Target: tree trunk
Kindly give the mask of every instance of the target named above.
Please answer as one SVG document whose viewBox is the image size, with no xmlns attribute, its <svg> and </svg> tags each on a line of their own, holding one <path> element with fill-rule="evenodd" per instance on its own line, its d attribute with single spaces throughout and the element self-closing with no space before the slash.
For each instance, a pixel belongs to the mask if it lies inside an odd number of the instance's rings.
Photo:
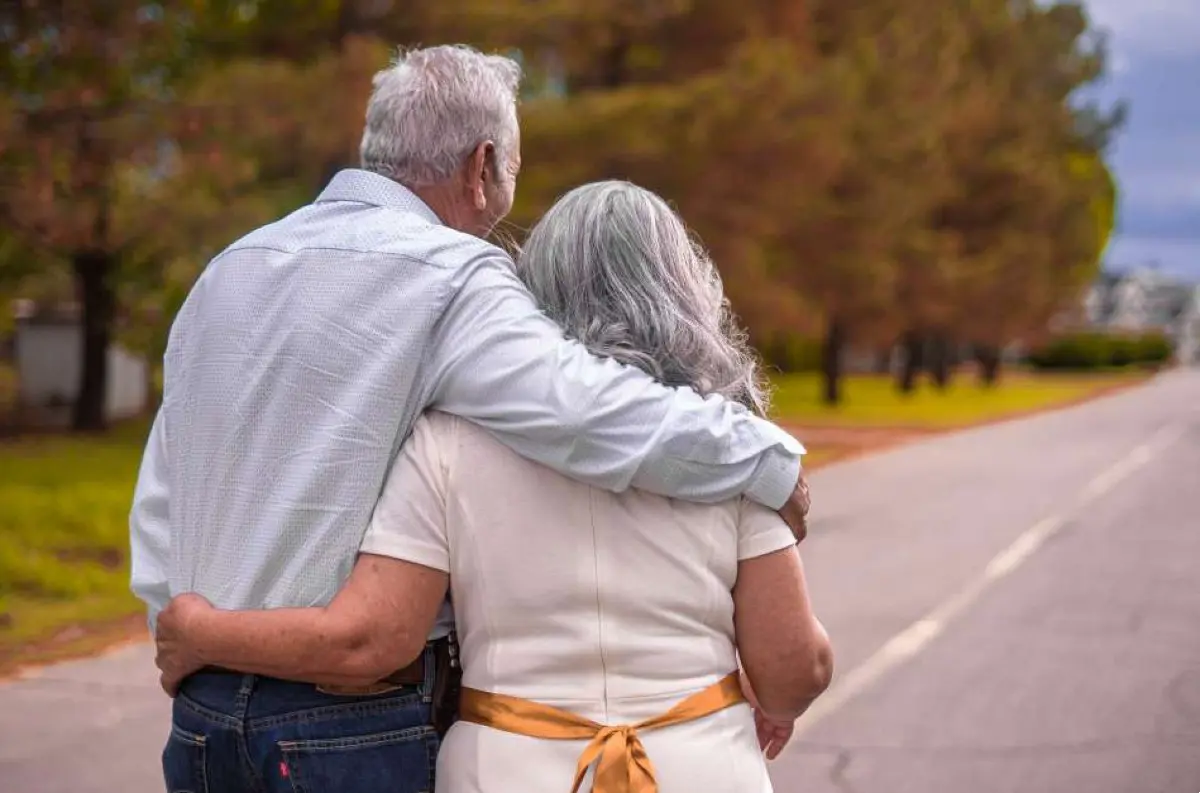
<svg viewBox="0 0 1200 793">
<path fill-rule="evenodd" d="M 826 405 L 835 406 L 841 403 L 842 367 L 842 354 L 845 342 L 845 330 L 841 322 L 836 318 L 830 318 L 827 327 L 822 349 L 823 395 L 823 400 Z"/>
<path fill-rule="evenodd" d="M 629 41 L 622 34 L 610 47 L 603 57 L 599 79 L 602 87 L 615 89 L 624 85 L 626 81 L 626 61 L 630 47 Z"/>
<path fill-rule="evenodd" d="M 909 394 L 915 390 L 916 378 L 925 365 L 925 340 L 922 334 L 915 330 L 909 330 L 902 337 L 901 344 L 903 355 L 903 361 L 897 383 L 900 393 Z"/>
<path fill-rule="evenodd" d="M 933 335 L 930 340 L 930 357 L 929 368 L 932 379 L 938 389 L 944 391 L 948 386 L 951 378 L 952 366 L 951 353 L 952 353 L 950 341 L 945 334 L 940 332 Z"/>
<path fill-rule="evenodd" d="M 79 299 L 82 305 L 81 372 L 80 385 L 74 405 L 72 424 L 75 431 L 102 431 L 107 426 L 106 403 L 108 379 L 108 354 L 111 341 L 115 309 L 115 292 L 110 279 L 114 264 L 113 256 L 108 251 L 77 251 L 72 258 L 73 271 Z"/>
<path fill-rule="evenodd" d="M 878 375 L 885 375 L 891 373 L 891 363 L 893 350 L 891 346 L 887 346 L 876 351 L 874 366 L 874 373 Z"/>
<path fill-rule="evenodd" d="M 993 387 L 998 383 L 1001 367 L 1001 357 L 997 348 L 989 345 L 981 345 L 976 347 L 975 356 L 979 366 L 979 372 L 980 382 L 987 387 Z"/>
</svg>

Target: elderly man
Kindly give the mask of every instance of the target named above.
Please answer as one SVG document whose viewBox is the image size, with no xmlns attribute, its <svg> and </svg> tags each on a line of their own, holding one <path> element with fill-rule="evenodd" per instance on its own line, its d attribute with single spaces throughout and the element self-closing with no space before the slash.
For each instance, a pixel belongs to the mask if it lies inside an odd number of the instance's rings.
<svg viewBox="0 0 1200 793">
<path fill-rule="evenodd" d="M 172 595 L 195 591 L 223 609 L 326 605 L 348 575 L 389 467 L 421 411 L 433 407 L 477 423 L 520 454 L 578 479 L 616 492 L 630 486 L 697 502 L 719 501 L 741 494 L 779 511 L 802 538 L 808 497 L 800 471 L 801 447 L 787 434 L 732 403 L 662 386 L 637 370 L 594 358 L 541 315 L 502 251 L 482 240 L 511 207 L 520 160 L 516 99 L 520 70 L 512 61 L 459 46 L 410 51 L 376 77 L 361 147 L 362 169 L 338 173 L 316 202 L 244 237 L 211 261 L 175 320 L 166 354 L 163 402 L 148 441 L 131 514 L 132 588 L 149 606 L 151 624 Z M 369 689 L 332 689 L 209 668 L 183 681 L 163 762 L 168 790 L 257 791 L 286 789 L 424 791 L 432 789 L 438 673 L 449 668 L 451 619 L 447 609 L 419 660 Z"/>
</svg>

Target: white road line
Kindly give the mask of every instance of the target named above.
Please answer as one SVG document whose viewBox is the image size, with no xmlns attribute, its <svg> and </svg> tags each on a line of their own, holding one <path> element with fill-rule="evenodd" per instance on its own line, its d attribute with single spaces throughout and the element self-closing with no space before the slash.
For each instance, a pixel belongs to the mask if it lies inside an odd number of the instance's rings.
<svg viewBox="0 0 1200 793">
<path fill-rule="evenodd" d="M 840 678 L 817 700 L 797 723 L 795 735 L 799 736 L 862 692 L 891 670 L 919 653 L 944 631 L 948 624 L 975 603 L 988 588 L 1016 570 L 1067 523 L 1066 515 L 1079 510 L 1108 493 L 1181 437 L 1187 429 L 1187 424 L 1170 424 L 1161 428 L 1149 439 L 1100 473 L 1084 487 L 1070 512 L 1059 515 L 1051 515 L 1037 522 L 991 560 L 983 570 L 960 591 L 886 642 L 875 654 Z"/>
</svg>

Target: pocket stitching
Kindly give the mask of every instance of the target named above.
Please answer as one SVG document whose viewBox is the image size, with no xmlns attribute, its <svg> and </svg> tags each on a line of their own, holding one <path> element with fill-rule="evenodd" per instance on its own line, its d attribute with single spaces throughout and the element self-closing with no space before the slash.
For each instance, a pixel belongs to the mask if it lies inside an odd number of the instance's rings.
<svg viewBox="0 0 1200 793">
<path fill-rule="evenodd" d="M 435 729 L 435 733 L 426 744 L 426 756 L 428 771 L 428 779 L 432 781 L 434 789 L 436 787 L 437 758 L 440 750 L 442 740 L 441 736 L 437 735 Z M 421 793 L 431 793 L 428 791 L 421 791 Z"/>
<path fill-rule="evenodd" d="M 436 729 L 429 725 L 420 725 L 403 729 L 343 738 L 292 740 L 277 741 L 276 745 L 280 750 L 288 770 L 288 777 L 293 793 L 307 793 L 308 788 L 302 764 L 295 761 L 306 754 L 318 756 L 343 751 L 354 751 L 424 741 L 427 745 L 430 739 L 437 741 Z M 430 793 L 432 786 L 420 793 Z M 431 780 L 433 772 L 428 772 Z"/>
<path fill-rule="evenodd" d="M 198 756 L 195 770 L 199 784 L 197 790 L 179 789 L 170 789 L 171 793 L 209 793 L 207 771 L 206 736 L 184 730 L 172 721 L 169 740 L 175 740 L 187 747 L 198 750 Z"/>
<path fill-rule="evenodd" d="M 303 752 L 311 752 L 315 753 L 374 747 L 424 738 L 436 733 L 430 725 L 422 725 L 404 729 L 351 737 L 337 738 L 279 741 L 277 745 L 284 754 Z"/>
<path fill-rule="evenodd" d="M 184 730 L 176 724 L 172 723 L 171 728 L 171 735 L 182 742 L 195 747 L 205 748 L 206 744 L 206 736 Z"/>
</svg>

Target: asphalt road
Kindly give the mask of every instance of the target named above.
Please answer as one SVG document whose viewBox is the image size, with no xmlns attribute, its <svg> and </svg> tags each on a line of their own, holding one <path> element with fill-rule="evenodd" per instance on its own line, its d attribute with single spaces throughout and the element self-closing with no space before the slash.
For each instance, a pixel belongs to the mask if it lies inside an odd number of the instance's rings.
<svg viewBox="0 0 1200 793">
<path fill-rule="evenodd" d="M 1167 375 L 1144 388 L 1070 410 L 962 433 L 831 470 L 814 481 L 814 500 L 822 513 L 804 555 L 818 609 L 836 644 L 839 672 L 834 687 L 802 723 L 803 733 L 773 766 L 776 790 L 788 793 L 1196 793 L 1200 788 L 1200 371 Z"/>
<path fill-rule="evenodd" d="M 780 793 L 1197 793 L 1200 789 L 1200 441 L 1200 370 L 1167 374 L 1146 386 L 1076 408 L 935 439 L 815 473 L 813 531 L 803 550 L 817 608 L 834 639 L 839 658 L 836 684 L 802 723 L 800 734 L 771 772 Z M 156 688 L 149 650 L 141 644 L 89 661 L 59 665 L 0 687 L 0 793 L 135 793 L 162 790 L 156 758 L 167 726 L 168 704 Z"/>
</svg>

